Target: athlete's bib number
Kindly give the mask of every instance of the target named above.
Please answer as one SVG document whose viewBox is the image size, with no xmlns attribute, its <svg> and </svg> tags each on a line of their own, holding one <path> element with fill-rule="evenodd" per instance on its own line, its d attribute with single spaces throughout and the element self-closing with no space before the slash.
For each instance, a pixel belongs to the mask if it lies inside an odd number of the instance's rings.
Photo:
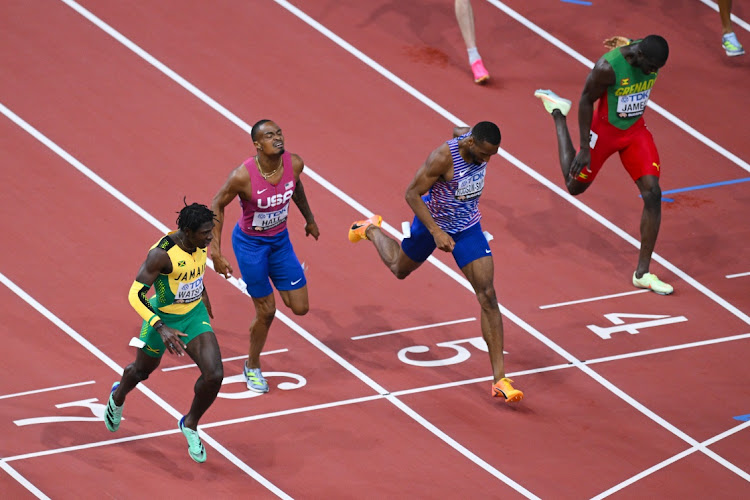
<svg viewBox="0 0 750 500">
<path fill-rule="evenodd" d="M 185 283 L 183 282 L 179 283 L 175 296 L 174 303 L 190 303 L 200 299 L 203 291 L 203 278 L 202 276 L 194 281 Z"/>
<path fill-rule="evenodd" d="M 477 173 L 470 177 L 460 180 L 454 196 L 456 200 L 463 201 L 470 200 L 481 195 L 484 186 L 485 172 L 484 170 L 478 173 Z"/>
<path fill-rule="evenodd" d="M 618 97 L 617 108 L 617 113 L 620 118 L 630 118 L 642 115 L 644 113 L 650 94 L 651 89 L 640 92 L 621 96 Z"/>
<path fill-rule="evenodd" d="M 287 204 L 281 210 L 270 212 L 256 212 L 253 217 L 252 228 L 256 231 L 264 231 L 277 226 L 282 223 L 287 219 L 289 205 Z"/>
</svg>

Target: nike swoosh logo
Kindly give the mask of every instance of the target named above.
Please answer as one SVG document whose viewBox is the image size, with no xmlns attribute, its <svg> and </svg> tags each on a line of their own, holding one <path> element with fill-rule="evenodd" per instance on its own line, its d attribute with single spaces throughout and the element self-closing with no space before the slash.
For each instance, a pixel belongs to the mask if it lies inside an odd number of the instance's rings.
<svg viewBox="0 0 750 500">
<path fill-rule="evenodd" d="M 485 250 L 486 254 L 490 254 L 491 252 L 491 250 L 489 249 L 487 249 Z"/>
<path fill-rule="evenodd" d="M 206 325 L 211 326 L 210 323 L 209 323 L 205 321 L 201 322 Z"/>
<path fill-rule="evenodd" d="M 266 188 L 262 190 L 258 190 L 255 192 L 259 195 L 265 192 L 268 188 Z"/>
<path fill-rule="evenodd" d="M 300 282 L 302 278 L 299 279 L 291 282 L 291 285 L 295 285 Z"/>
</svg>

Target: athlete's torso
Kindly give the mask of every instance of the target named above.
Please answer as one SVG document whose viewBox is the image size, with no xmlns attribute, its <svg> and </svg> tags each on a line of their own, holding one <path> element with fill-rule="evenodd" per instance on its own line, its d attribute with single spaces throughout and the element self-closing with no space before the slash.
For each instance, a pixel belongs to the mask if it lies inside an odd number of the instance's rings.
<svg viewBox="0 0 750 500">
<path fill-rule="evenodd" d="M 239 221 L 240 229 L 246 234 L 253 236 L 272 236 L 280 233 L 286 228 L 289 205 L 296 186 L 291 153 L 287 152 L 282 154 L 283 170 L 280 181 L 276 184 L 272 184 L 262 177 L 252 156 L 243 163 L 249 174 L 252 190 L 249 200 L 240 199 L 242 214 Z"/>
<path fill-rule="evenodd" d="M 458 145 L 458 141 L 469 136 L 470 132 L 457 138 L 447 141 L 451 154 L 453 163 L 453 175 L 450 181 L 438 180 L 424 197 L 425 202 L 433 219 L 442 230 L 448 233 L 455 233 L 465 230 L 479 221 L 481 217 L 478 207 L 479 198 L 483 190 L 487 163 L 478 164 L 466 162 L 460 154 Z"/>
<path fill-rule="evenodd" d="M 603 56 L 609 63 L 615 72 L 615 84 L 607 88 L 606 94 L 600 101 L 597 110 L 600 119 L 605 119 L 614 126 L 622 130 L 628 129 L 643 116 L 649 99 L 651 90 L 657 77 L 657 72 L 646 74 L 639 68 L 630 64 L 623 55 L 619 47 L 610 51 Z"/>
<path fill-rule="evenodd" d="M 189 254 L 180 248 L 171 237 L 173 233 L 169 233 L 150 248 L 162 248 L 167 252 L 172 264 L 172 272 L 168 274 L 160 274 L 154 282 L 155 297 L 158 302 L 157 308 L 161 311 L 171 314 L 185 314 L 191 310 L 200 303 L 203 291 L 203 279 L 206 266 L 207 254 L 205 248 L 197 248 L 194 253 Z"/>
</svg>

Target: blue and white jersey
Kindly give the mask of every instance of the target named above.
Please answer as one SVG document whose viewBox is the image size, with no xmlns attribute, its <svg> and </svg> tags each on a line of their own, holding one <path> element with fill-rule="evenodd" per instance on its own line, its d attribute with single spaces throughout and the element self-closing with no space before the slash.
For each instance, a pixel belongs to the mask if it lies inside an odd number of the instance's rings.
<svg viewBox="0 0 750 500">
<path fill-rule="evenodd" d="M 465 230 L 478 222 L 481 218 L 478 206 L 479 198 L 483 191 L 487 164 L 466 163 L 459 153 L 458 141 L 469 136 L 471 132 L 447 141 L 451 153 L 453 164 L 453 178 L 449 181 L 438 180 L 423 197 L 431 215 L 437 224 L 443 231 L 452 234 Z"/>
</svg>

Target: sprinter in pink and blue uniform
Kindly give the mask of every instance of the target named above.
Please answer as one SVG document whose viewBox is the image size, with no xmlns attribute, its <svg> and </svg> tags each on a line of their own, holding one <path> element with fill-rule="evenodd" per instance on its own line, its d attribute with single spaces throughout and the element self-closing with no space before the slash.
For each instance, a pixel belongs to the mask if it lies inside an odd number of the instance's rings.
<svg viewBox="0 0 750 500">
<path fill-rule="evenodd" d="M 214 229 L 214 238 L 210 247 L 215 270 L 227 278 L 233 271 L 228 261 L 221 253 L 221 235 L 224 218 L 224 208 L 238 196 L 243 212 L 232 233 L 233 248 L 248 294 L 252 297 L 256 314 L 250 326 L 250 345 L 244 371 L 248 389 L 260 393 L 268 392 L 269 387 L 260 369 L 260 357 L 276 308 L 271 281 L 287 307 L 296 315 L 305 315 L 309 309 L 307 287 L 303 268 L 294 252 L 287 229 L 287 223 L 290 201 L 294 201 L 305 219 L 305 232 L 318 240 L 319 230 L 307 201 L 300 176 L 305 164 L 299 156 L 285 151 L 282 130 L 271 120 L 261 120 L 252 127 L 251 134 L 257 153 L 231 172 L 230 176 L 214 198 L 212 207 L 218 221 Z"/>
</svg>

